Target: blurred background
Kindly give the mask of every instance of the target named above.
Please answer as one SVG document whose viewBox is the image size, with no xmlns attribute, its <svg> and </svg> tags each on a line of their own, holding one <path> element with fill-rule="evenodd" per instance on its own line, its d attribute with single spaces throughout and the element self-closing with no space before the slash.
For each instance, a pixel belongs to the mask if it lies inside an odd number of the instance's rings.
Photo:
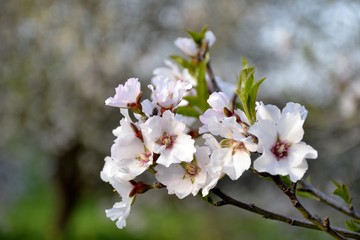
<svg viewBox="0 0 360 240">
<path fill-rule="evenodd" d="M 300 102 L 310 110 L 306 124 L 305 141 L 319 151 L 319 159 L 308 161 L 310 168 L 306 175 L 314 185 L 329 193 L 334 189 L 329 180 L 335 180 L 349 185 L 355 208 L 360 207 L 360 127 L 358 107 L 360 96 L 360 5 L 358 1 L 313 0 L 291 1 L 270 0 L 266 1 L 243 0 L 213 1 L 119 0 L 87 1 L 15 0 L 1 2 L 0 14 L 0 239 L 242 239 L 329 239 L 325 234 L 270 221 L 244 211 L 230 207 L 215 208 L 198 198 L 188 197 L 183 201 L 166 194 L 165 190 L 149 192 L 138 197 L 127 222 L 128 226 L 123 231 L 116 228 L 115 223 L 105 217 L 104 210 L 110 208 L 118 198 L 109 184 L 100 181 L 99 173 L 114 139 L 111 131 L 118 126 L 120 118 L 119 110 L 104 106 L 104 99 L 114 95 L 114 88 L 130 77 L 139 77 L 145 87 L 151 78 L 153 69 L 164 65 L 163 61 L 171 54 L 181 54 L 173 43 L 178 36 L 186 36 L 184 30 L 199 30 L 207 23 L 218 39 L 211 52 L 214 72 L 225 81 L 235 82 L 241 68 L 241 57 L 246 57 L 257 69 L 258 78 L 267 76 L 259 95 L 260 100 L 283 107 L 289 101 Z M 267 181 L 246 173 L 236 182 L 222 180 L 220 184 L 225 192 L 241 200 L 281 213 L 299 217 L 285 197 Z M 303 199 L 308 208 L 322 216 L 328 215 L 333 223 L 344 227 L 344 217 L 314 201 Z"/>
</svg>

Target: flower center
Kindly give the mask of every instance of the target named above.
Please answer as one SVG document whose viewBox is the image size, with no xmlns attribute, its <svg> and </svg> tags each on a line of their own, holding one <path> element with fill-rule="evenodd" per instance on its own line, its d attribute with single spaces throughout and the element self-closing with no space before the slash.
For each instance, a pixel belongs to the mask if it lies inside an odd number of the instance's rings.
<svg viewBox="0 0 360 240">
<path fill-rule="evenodd" d="M 288 150 L 290 146 L 289 144 L 279 141 L 272 147 L 271 151 L 276 157 L 278 161 L 282 158 L 287 157 L 288 155 Z"/>
<path fill-rule="evenodd" d="M 172 136 L 167 133 L 168 132 L 165 132 L 156 143 L 158 143 L 160 145 L 166 146 L 166 149 L 171 148 L 173 145 L 175 141 L 177 136 Z"/>
<path fill-rule="evenodd" d="M 147 151 L 146 152 L 139 154 L 136 156 L 136 160 L 138 160 L 140 165 L 141 166 L 142 166 L 149 162 L 150 161 L 151 153 L 152 152 Z"/>
<path fill-rule="evenodd" d="M 201 170 L 201 168 L 197 166 L 196 162 L 188 163 L 183 162 L 181 165 L 182 165 L 185 170 L 186 174 L 185 172 L 184 178 L 189 177 L 192 183 L 194 183 L 195 179 L 195 178 L 197 175 Z"/>
</svg>

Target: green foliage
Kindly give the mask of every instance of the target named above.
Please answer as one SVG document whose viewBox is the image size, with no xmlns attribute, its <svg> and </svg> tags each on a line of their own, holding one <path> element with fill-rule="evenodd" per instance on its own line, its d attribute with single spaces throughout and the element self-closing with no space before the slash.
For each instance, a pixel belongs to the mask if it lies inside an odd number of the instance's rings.
<svg viewBox="0 0 360 240">
<path fill-rule="evenodd" d="M 348 220 L 350 221 L 345 221 L 345 224 L 348 229 L 355 232 L 360 232 L 360 221 L 358 220 Z"/>
<path fill-rule="evenodd" d="M 344 184 L 339 184 L 338 182 L 334 181 L 332 181 L 336 188 L 333 193 L 333 194 L 338 196 L 344 200 L 347 205 L 351 206 L 351 202 L 352 200 L 349 191 L 348 186 Z"/>
<path fill-rule="evenodd" d="M 304 191 L 298 190 L 297 189 L 296 194 L 297 196 L 305 198 L 313 199 L 317 201 L 320 201 L 320 199 L 312 194 L 312 193 Z"/>
<path fill-rule="evenodd" d="M 200 32 L 188 31 L 187 32 L 192 38 L 197 45 L 201 45 L 202 44 L 202 40 L 204 39 L 206 31 L 207 31 L 208 27 L 208 25 L 205 25 L 201 30 Z"/>
<path fill-rule="evenodd" d="M 289 175 L 283 176 L 279 175 L 279 176 L 281 180 L 287 187 L 291 187 L 292 185 L 292 181 L 290 179 Z"/>
<path fill-rule="evenodd" d="M 241 101 L 242 107 L 251 124 L 255 123 L 256 117 L 255 104 L 256 102 L 258 90 L 261 84 L 266 78 L 263 78 L 257 81 L 255 81 L 254 72 L 255 74 L 255 67 L 251 66 L 249 66 L 247 60 L 245 59 L 244 58 L 242 62 L 243 66 L 242 71 L 241 71 L 236 91 Z"/>
<path fill-rule="evenodd" d="M 206 76 L 207 60 L 200 62 L 197 69 L 197 75 L 196 73 L 197 78 L 196 95 L 190 96 L 186 96 L 183 98 L 189 102 L 190 103 L 186 106 L 182 106 L 177 109 L 177 113 L 187 116 L 197 117 L 202 113 L 206 111 L 209 107 L 207 100 L 209 96 L 209 92 L 208 92 L 206 80 L 205 76 Z"/>
</svg>

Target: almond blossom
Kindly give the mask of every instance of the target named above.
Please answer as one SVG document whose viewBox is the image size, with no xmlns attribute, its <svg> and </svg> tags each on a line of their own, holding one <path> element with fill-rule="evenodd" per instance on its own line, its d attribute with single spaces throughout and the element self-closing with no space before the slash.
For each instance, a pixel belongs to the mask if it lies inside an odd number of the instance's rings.
<svg viewBox="0 0 360 240">
<path fill-rule="evenodd" d="M 181 199 L 191 194 L 195 196 L 199 191 L 205 184 L 207 179 L 207 172 L 206 165 L 210 162 L 209 156 L 210 152 L 207 147 L 197 147 L 194 160 L 189 163 L 184 162 L 170 165 L 168 168 L 162 165 L 157 165 L 155 168 L 156 172 L 155 176 L 157 180 L 166 186 L 169 194 L 174 194 Z"/>
<path fill-rule="evenodd" d="M 140 83 L 137 78 L 131 78 L 126 81 L 124 85 L 119 84 L 119 86 L 115 89 L 116 91 L 114 97 L 112 97 L 108 98 L 105 102 L 106 105 L 115 107 L 124 108 L 129 108 L 130 106 L 131 105 L 136 104 L 141 96 Z"/>
<path fill-rule="evenodd" d="M 164 76 L 159 76 L 153 79 L 153 85 L 147 85 L 152 92 L 152 97 L 153 103 L 159 106 L 164 110 L 171 110 L 177 107 L 181 101 L 186 91 L 192 88 L 191 83 L 187 82 L 178 81 L 174 81 Z"/>
<path fill-rule="evenodd" d="M 188 69 L 185 69 L 187 68 L 181 70 L 176 64 L 168 60 L 165 60 L 165 65 L 168 67 L 162 67 L 156 68 L 153 72 L 154 76 L 153 79 L 155 79 L 162 76 L 170 79 L 175 82 L 180 81 L 186 83 L 191 83 L 192 86 L 196 86 L 197 82 L 195 78 L 190 74 Z"/>
<path fill-rule="evenodd" d="M 167 110 L 163 113 L 162 117 L 158 116 L 154 116 L 148 119 L 145 123 L 140 125 L 145 144 L 149 150 L 160 155 L 156 162 L 157 164 L 161 164 L 167 167 L 174 163 L 187 162 L 191 162 L 193 158 L 195 151 L 194 141 L 189 134 L 188 136 L 184 131 L 186 130 L 186 125 L 175 118 L 174 114 L 171 111 Z"/>
<path fill-rule="evenodd" d="M 199 51 L 199 47 L 192 38 L 182 37 L 175 39 L 175 45 L 182 51 L 189 56 L 193 57 L 197 55 Z M 211 31 L 206 31 L 205 36 L 202 43 L 207 45 L 207 47 L 210 47 L 215 43 L 216 39 L 216 38 L 213 32 Z"/>
<path fill-rule="evenodd" d="M 229 176 L 233 180 L 237 180 L 243 173 L 245 171 L 249 169 L 251 165 L 250 150 L 254 152 L 255 145 L 252 141 L 252 137 L 245 138 L 244 141 L 237 141 L 233 139 L 225 139 L 219 144 L 213 136 L 209 134 L 205 134 L 204 137 L 207 142 L 213 142 L 211 143 L 214 147 L 211 156 L 211 166 L 214 172 L 221 172 Z"/>
<path fill-rule="evenodd" d="M 152 152 L 147 149 L 143 142 L 142 134 L 138 126 L 130 121 L 131 120 L 125 118 L 120 121 L 120 126 L 114 130 L 114 134 L 117 138 L 111 148 L 111 158 L 114 164 L 119 168 L 121 172 L 129 174 L 131 180 L 132 179 L 144 172 L 152 163 Z"/>
<path fill-rule="evenodd" d="M 110 182 L 114 188 L 119 194 L 121 196 L 122 200 L 121 202 L 116 202 L 111 209 L 109 209 L 105 210 L 106 216 L 109 218 L 113 221 L 117 220 L 116 225 L 120 230 L 126 226 L 126 218 L 130 215 L 131 205 L 134 199 L 132 195 L 130 198 L 130 194 L 133 189 L 133 185 L 128 181 L 124 181 L 116 179 L 112 179 Z"/>
<path fill-rule="evenodd" d="M 267 172 L 273 175 L 289 175 L 292 182 L 300 180 L 308 169 L 306 158 L 314 159 L 317 158 L 317 151 L 305 143 L 301 141 L 304 134 L 303 125 L 307 115 L 307 112 L 305 108 L 299 104 L 292 103 L 288 103 L 282 111 L 274 105 L 264 105 L 263 103 L 259 103 L 257 107 L 257 121 L 254 125 L 250 127 L 249 132 L 255 135 L 258 139 L 258 147 L 257 151 L 263 154 L 254 161 L 254 169 L 260 172 Z"/>
<path fill-rule="evenodd" d="M 211 107 L 211 109 L 206 110 L 204 114 L 200 116 L 200 120 L 204 125 L 198 129 L 200 133 L 211 132 L 219 127 L 218 126 L 217 124 L 225 117 L 224 108 L 228 109 L 232 107 L 230 107 L 230 102 L 228 98 L 224 93 L 220 92 L 215 92 L 210 95 L 208 100 L 207 101 Z"/>
</svg>

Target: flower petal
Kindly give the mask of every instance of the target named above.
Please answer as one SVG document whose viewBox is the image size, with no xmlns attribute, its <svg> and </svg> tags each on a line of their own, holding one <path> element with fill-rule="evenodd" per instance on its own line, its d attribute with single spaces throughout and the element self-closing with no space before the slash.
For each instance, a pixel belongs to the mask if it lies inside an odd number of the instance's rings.
<svg viewBox="0 0 360 240">
<path fill-rule="evenodd" d="M 256 114 L 257 120 L 270 120 L 276 122 L 280 119 L 281 115 L 281 111 L 280 110 L 277 106 L 268 104 L 269 105 L 265 105 L 261 102 L 258 102 L 256 108 Z"/>
<path fill-rule="evenodd" d="M 303 125 L 304 121 L 301 118 L 300 114 L 298 112 L 297 114 L 291 113 L 286 113 L 281 116 L 280 120 L 277 125 L 277 129 L 279 136 L 280 140 L 289 143 L 299 143 L 302 139 L 304 134 Z"/>
<path fill-rule="evenodd" d="M 289 157 L 288 155 L 289 164 L 294 167 L 301 165 L 306 158 L 315 159 L 317 158 L 317 151 L 309 145 L 303 142 L 301 142 L 297 144 L 293 144 L 289 149 L 289 153 L 288 151 Z"/>
<path fill-rule="evenodd" d="M 254 135 L 258 138 L 258 152 L 262 153 L 264 147 L 269 149 L 274 145 L 277 140 L 277 134 L 276 127 L 275 123 L 269 120 L 260 120 L 251 126 L 248 132 Z"/>
</svg>

